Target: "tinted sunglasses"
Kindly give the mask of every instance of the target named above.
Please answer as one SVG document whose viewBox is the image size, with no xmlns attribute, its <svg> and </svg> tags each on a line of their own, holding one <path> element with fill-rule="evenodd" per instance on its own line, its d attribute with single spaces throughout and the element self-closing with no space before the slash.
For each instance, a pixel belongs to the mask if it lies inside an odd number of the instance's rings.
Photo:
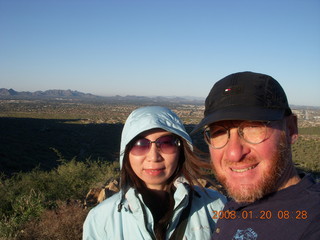
<svg viewBox="0 0 320 240">
<path fill-rule="evenodd" d="M 181 145 L 180 141 L 176 136 L 172 135 L 166 135 L 160 137 L 154 141 L 151 141 L 145 138 L 141 138 L 134 141 L 132 147 L 130 151 L 131 154 L 138 156 L 140 156 L 148 153 L 151 147 L 151 143 L 155 143 L 157 148 L 161 153 L 168 154 L 172 154 L 176 152 L 178 147 Z"/>
</svg>

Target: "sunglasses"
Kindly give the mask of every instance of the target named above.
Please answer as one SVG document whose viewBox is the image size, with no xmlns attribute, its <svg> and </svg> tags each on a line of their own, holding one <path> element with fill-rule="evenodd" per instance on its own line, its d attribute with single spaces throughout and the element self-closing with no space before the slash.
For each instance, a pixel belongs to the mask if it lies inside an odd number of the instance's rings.
<svg viewBox="0 0 320 240">
<path fill-rule="evenodd" d="M 157 148 L 161 153 L 168 154 L 172 154 L 176 152 L 178 148 L 181 144 L 179 139 L 173 135 L 166 135 L 160 137 L 154 141 L 151 141 L 145 138 L 141 138 L 134 141 L 132 147 L 130 151 L 131 154 L 138 156 L 144 155 L 148 153 L 151 147 L 151 143 L 155 143 Z"/>
</svg>

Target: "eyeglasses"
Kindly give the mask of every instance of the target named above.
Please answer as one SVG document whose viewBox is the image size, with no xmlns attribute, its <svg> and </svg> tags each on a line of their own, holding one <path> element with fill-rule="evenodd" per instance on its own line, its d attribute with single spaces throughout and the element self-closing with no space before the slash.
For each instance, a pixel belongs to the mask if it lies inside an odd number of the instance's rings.
<svg viewBox="0 0 320 240">
<path fill-rule="evenodd" d="M 268 128 L 270 121 L 266 122 L 259 122 L 245 121 L 240 123 L 238 127 L 237 126 L 238 135 L 245 141 L 252 144 L 259 144 L 267 138 Z M 234 127 L 227 127 L 216 125 L 211 125 L 206 128 L 204 132 L 204 136 L 206 143 L 210 146 L 215 149 L 219 149 L 224 147 L 227 143 L 230 137 L 230 129 Z"/>
<path fill-rule="evenodd" d="M 130 153 L 137 156 L 140 156 L 148 153 L 151 147 L 151 143 L 155 143 L 158 150 L 159 149 L 162 153 L 167 154 L 172 154 L 176 152 L 178 148 L 181 144 L 179 139 L 173 135 L 166 135 L 160 137 L 154 141 L 151 141 L 145 138 L 141 138 L 135 141 L 132 146 Z"/>
</svg>

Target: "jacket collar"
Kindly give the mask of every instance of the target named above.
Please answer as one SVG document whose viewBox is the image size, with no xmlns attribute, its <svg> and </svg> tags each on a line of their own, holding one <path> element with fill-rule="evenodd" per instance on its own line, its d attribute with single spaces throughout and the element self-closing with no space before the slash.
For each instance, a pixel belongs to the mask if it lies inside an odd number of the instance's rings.
<svg viewBox="0 0 320 240">
<path fill-rule="evenodd" d="M 189 185 L 187 181 L 184 177 L 180 177 L 175 180 L 174 185 L 176 188 L 174 195 L 175 204 L 174 209 L 176 209 L 182 202 L 183 206 L 188 204 L 188 202 L 184 199 L 188 199 L 190 189 Z M 124 203 L 123 201 L 123 206 L 133 212 L 133 213 L 138 212 L 142 212 L 141 205 L 142 204 L 145 206 L 143 199 L 141 194 L 137 192 L 137 190 L 133 188 L 129 188 L 127 192 L 125 193 L 125 197 L 126 201 Z"/>
</svg>

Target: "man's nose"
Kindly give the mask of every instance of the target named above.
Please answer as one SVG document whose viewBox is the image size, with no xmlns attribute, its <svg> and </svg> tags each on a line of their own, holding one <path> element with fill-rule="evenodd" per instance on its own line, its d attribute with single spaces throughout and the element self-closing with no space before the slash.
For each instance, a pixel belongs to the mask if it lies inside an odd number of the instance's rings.
<svg viewBox="0 0 320 240">
<path fill-rule="evenodd" d="M 239 136 L 237 128 L 233 128 L 229 130 L 230 132 L 230 137 L 226 146 L 226 155 L 228 160 L 231 161 L 237 162 L 242 160 L 244 156 L 245 155 L 249 152 L 249 148 L 244 140 Z"/>
</svg>

